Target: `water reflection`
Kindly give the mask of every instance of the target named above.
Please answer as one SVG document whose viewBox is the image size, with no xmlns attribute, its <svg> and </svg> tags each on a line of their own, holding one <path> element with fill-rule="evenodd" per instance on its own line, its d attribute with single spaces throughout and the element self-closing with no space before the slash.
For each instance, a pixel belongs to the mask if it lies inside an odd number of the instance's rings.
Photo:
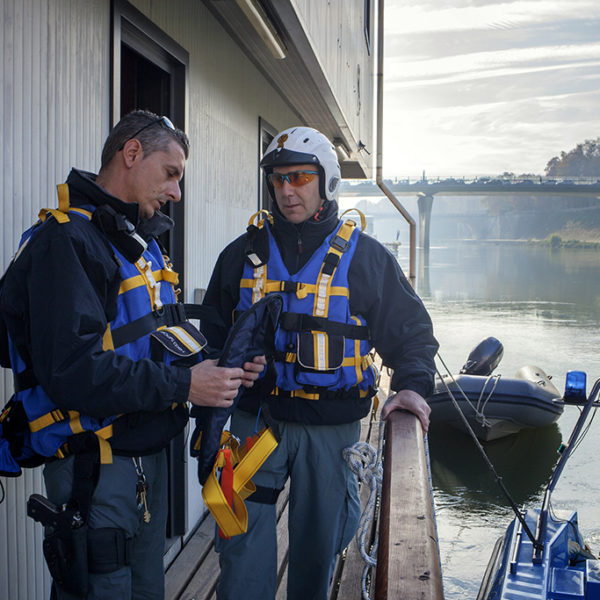
<svg viewBox="0 0 600 600">
<path fill-rule="evenodd" d="M 429 266 L 420 255 L 416 290 L 423 299 L 438 301 L 458 300 L 509 301 L 540 301 L 562 305 L 570 318 L 598 316 L 600 309 L 600 291 L 597 285 L 589 284 L 595 281 L 600 260 L 600 251 L 584 249 L 561 249 L 554 251 L 542 246 L 457 243 L 450 246 L 431 247 Z"/>
<path fill-rule="evenodd" d="M 537 365 L 551 376 L 556 387 L 562 391 L 565 373 L 572 368 L 588 372 L 588 392 L 593 380 L 600 375 L 600 354 L 598 350 L 600 323 L 600 280 L 597 275 L 600 262 L 600 252 L 570 249 L 553 252 L 544 247 L 462 243 L 441 247 L 432 239 L 429 266 L 417 269 L 417 290 L 430 312 L 443 359 L 452 373 L 457 373 L 474 346 L 489 335 L 497 338 L 504 344 L 504 357 L 495 372 L 511 378 L 525 364 Z M 446 600 L 471 600 L 475 597 L 496 538 L 502 534 L 514 515 L 470 438 L 459 432 L 435 428 L 430 433 L 430 455 Z M 578 413 L 574 408 L 564 412 L 557 424 L 549 428 L 526 431 L 485 445 L 493 463 L 518 505 L 537 506 L 556 459 L 556 450 L 561 440 L 569 435 Z M 600 464 L 597 460 L 598 419 L 565 471 L 553 496 L 553 506 L 578 510 L 584 537 L 597 542 L 600 538 L 600 521 L 597 508 L 598 481 L 600 477 Z M 408 266 L 408 248 L 402 245 L 398 258 L 403 270 Z"/>
<path fill-rule="evenodd" d="M 435 490 L 462 499 L 461 511 L 476 510 L 495 514 L 496 506 L 508 506 L 507 500 L 496 482 L 493 474 L 478 451 L 471 437 L 441 424 L 432 427 L 428 436 L 433 484 Z M 557 451 L 562 439 L 557 423 L 548 427 L 524 430 L 514 435 L 484 444 L 484 450 L 517 505 L 529 504 L 539 497 L 548 482 L 557 459 Z"/>
</svg>

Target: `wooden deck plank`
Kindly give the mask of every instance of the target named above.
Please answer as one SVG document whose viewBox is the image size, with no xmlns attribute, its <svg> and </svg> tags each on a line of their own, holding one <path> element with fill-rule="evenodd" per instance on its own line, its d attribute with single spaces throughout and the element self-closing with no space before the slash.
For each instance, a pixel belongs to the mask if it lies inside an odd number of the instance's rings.
<svg viewBox="0 0 600 600">
<path fill-rule="evenodd" d="M 207 515 L 204 520 L 200 528 L 202 535 L 208 537 L 207 547 L 201 562 L 195 570 L 191 579 L 179 595 L 173 596 L 170 598 L 184 600 L 207 600 L 213 596 L 217 581 L 219 570 L 218 555 L 214 550 L 215 522 L 211 515 Z"/>
<path fill-rule="evenodd" d="M 278 567 L 278 593 L 277 597 L 279 597 L 279 590 L 283 590 L 284 598 L 287 586 L 287 566 L 289 555 L 289 535 L 288 535 L 289 481 L 286 487 L 287 495 L 285 507 L 278 520 L 277 529 L 277 545 Z"/>
<path fill-rule="evenodd" d="M 196 531 L 184 546 L 182 550 L 166 572 L 165 577 L 165 598 L 169 600 L 178 599 L 202 564 L 208 554 L 212 549 L 214 541 L 214 522 L 206 517 Z"/>
<path fill-rule="evenodd" d="M 219 574 L 219 568 L 218 553 L 214 550 L 215 522 L 211 515 L 207 514 L 200 526 L 168 570 L 165 577 L 165 599 L 170 600 L 212 600 L 215 596 L 216 585 Z M 286 486 L 279 497 L 277 504 L 278 526 L 283 521 L 287 532 L 287 506 L 290 486 Z M 281 543 L 281 556 L 278 560 L 280 573 L 284 570 L 287 559 L 287 536 L 285 546 Z"/>
</svg>

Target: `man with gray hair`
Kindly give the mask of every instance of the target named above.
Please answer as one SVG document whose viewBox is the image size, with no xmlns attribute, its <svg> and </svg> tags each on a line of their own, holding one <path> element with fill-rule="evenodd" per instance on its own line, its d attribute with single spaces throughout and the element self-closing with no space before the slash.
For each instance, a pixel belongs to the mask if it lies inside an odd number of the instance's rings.
<svg viewBox="0 0 600 600">
<path fill-rule="evenodd" d="M 167 119 L 146 111 L 136 111 L 125 116 L 110 132 L 104 147 L 99 175 L 73 169 L 65 184 L 58 185 L 59 207 L 41 211 L 41 220 L 23 235 L 21 247 L 4 276 L 0 293 L 0 332 L 5 332 L 0 348 L 1 362 L 13 370 L 15 381 L 15 404 L 29 423 L 31 451 L 45 464 L 44 474 L 48 499 L 31 496 L 30 513 L 47 526 L 43 549 L 53 580 L 53 595 L 57 598 L 131 599 L 162 599 L 164 595 L 163 557 L 167 514 L 167 468 L 165 447 L 188 423 L 187 402 L 201 406 L 230 407 L 240 385 L 251 386 L 263 367 L 249 362 L 242 368 L 221 368 L 212 360 L 201 360 L 206 341 L 187 319 L 185 306 L 177 301 L 178 276 L 157 238 L 174 224 L 160 209 L 181 199 L 180 183 L 189 151 L 188 137 Z"/>
</svg>

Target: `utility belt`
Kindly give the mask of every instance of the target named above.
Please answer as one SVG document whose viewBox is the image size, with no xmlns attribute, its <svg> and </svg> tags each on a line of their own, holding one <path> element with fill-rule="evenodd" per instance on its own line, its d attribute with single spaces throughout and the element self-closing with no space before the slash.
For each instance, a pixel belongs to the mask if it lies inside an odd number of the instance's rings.
<svg viewBox="0 0 600 600">
<path fill-rule="evenodd" d="M 66 504 L 59 507 L 46 498 L 38 494 L 31 495 L 27 504 L 27 514 L 45 527 L 43 551 L 51 575 L 56 585 L 73 596 L 83 598 L 87 597 L 89 586 L 89 574 L 109 574 L 129 564 L 131 540 L 126 538 L 124 530 L 117 528 L 107 528 L 91 529 L 87 526 L 93 493 L 98 480 L 100 467 L 100 449 L 99 438 L 89 431 L 73 436 L 70 444 L 74 455 L 73 462 L 73 486 L 71 500 Z"/>
</svg>

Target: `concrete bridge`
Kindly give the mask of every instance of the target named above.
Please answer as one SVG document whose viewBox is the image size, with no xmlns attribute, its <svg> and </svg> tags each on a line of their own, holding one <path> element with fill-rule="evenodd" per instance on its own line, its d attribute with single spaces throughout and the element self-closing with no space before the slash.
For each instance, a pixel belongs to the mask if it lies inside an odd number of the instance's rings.
<svg viewBox="0 0 600 600">
<path fill-rule="evenodd" d="M 447 177 L 422 178 L 411 181 L 410 178 L 383 181 L 391 193 L 397 196 L 413 195 L 417 197 L 419 216 L 419 239 L 423 257 L 427 264 L 430 244 L 430 228 L 433 199 L 436 194 L 446 196 L 461 196 L 470 195 L 485 196 L 510 195 L 543 196 L 597 196 L 600 200 L 600 178 L 557 178 L 536 176 L 503 177 L 498 178 L 484 177 L 463 178 Z M 381 195 L 381 190 L 375 185 L 363 185 L 343 185 L 341 192 L 344 196 L 358 196 Z M 411 247 L 411 255 L 415 252 Z M 411 264 L 415 263 L 411 258 Z"/>
</svg>

